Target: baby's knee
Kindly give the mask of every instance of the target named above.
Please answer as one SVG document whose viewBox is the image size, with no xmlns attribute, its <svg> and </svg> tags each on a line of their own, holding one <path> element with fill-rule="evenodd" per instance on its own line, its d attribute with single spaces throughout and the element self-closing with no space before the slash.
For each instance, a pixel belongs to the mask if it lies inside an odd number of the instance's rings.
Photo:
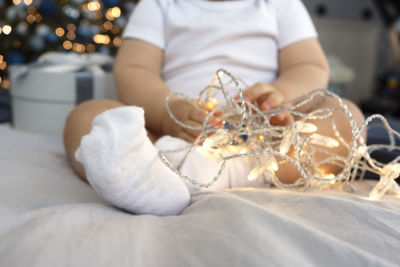
<svg viewBox="0 0 400 267">
<path fill-rule="evenodd" d="M 365 118 L 362 112 L 358 106 L 354 103 L 351 101 L 347 99 L 343 99 L 343 101 L 348 107 L 350 112 L 351 112 L 353 117 L 356 122 L 358 127 L 362 126 L 361 125 L 365 120 Z"/>
<path fill-rule="evenodd" d="M 359 128 L 363 124 L 365 120 L 365 116 L 357 105 L 351 101 L 347 99 L 343 99 L 343 102 L 346 104 L 350 111 L 355 122 L 357 127 Z M 366 137 L 366 131 L 363 131 L 361 135 L 365 140 Z"/>
<path fill-rule="evenodd" d="M 94 117 L 106 110 L 118 107 L 123 106 L 123 104 L 117 101 L 112 100 L 100 99 L 92 99 L 94 100 L 89 100 L 81 103 L 70 112 L 66 120 L 65 126 L 65 130 L 67 130 L 71 127 L 73 127 L 78 124 L 79 125 L 86 124 L 94 119 Z"/>
</svg>

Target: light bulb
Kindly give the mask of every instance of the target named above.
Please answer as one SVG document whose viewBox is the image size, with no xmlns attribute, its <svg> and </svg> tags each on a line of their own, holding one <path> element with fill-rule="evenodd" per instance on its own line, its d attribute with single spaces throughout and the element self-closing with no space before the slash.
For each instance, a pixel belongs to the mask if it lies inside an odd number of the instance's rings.
<svg viewBox="0 0 400 267">
<path fill-rule="evenodd" d="M 331 180 L 335 178 L 335 175 L 331 173 L 332 174 L 325 174 L 323 177 L 323 179 Z"/>
<path fill-rule="evenodd" d="M 285 154 L 287 154 L 289 150 L 292 143 L 292 131 L 290 130 L 286 130 L 284 131 L 283 132 L 283 136 L 279 149 L 280 153 Z"/>
<path fill-rule="evenodd" d="M 395 163 L 397 164 L 393 164 L 387 165 L 381 169 L 380 178 L 379 182 L 377 184 L 373 189 L 369 195 L 369 199 L 372 200 L 377 200 L 381 199 L 383 195 L 397 185 L 395 181 L 393 180 L 400 176 L 400 163 Z"/>
<path fill-rule="evenodd" d="M 361 146 L 359 146 L 356 151 L 356 157 L 358 158 L 362 158 L 360 157 L 364 156 L 367 151 L 367 148 L 363 145 Z"/>
<path fill-rule="evenodd" d="M 255 168 L 251 170 L 248 176 L 248 180 L 250 181 L 254 181 L 255 180 L 264 173 L 267 172 L 273 172 L 278 170 L 278 165 L 276 159 L 273 155 L 265 155 L 267 156 L 263 156 L 260 160 L 261 161 L 259 165 Z"/>
<path fill-rule="evenodd" d="M 381 179 L 378 183 L 369 194 L 369 200 L 371 200 L 375 201 L 381 199 L 384 194 L 390 189 L 391 184 L 388 178 L 389 177 L 381 177 Z"/>
<path fill-rule="evenodd" d="M 278 164 L 276 160 L 275 156 L 271 155 L 269 155 L 264 158 L 266 158 L 265 163 L 266 168 L 271 171 L 277 171 L 278 169 Z"/>
<path fill-rule="evenodd" d="M 260 165 L 255 168 L 251 170 L 248 176 L 248 180 L 250 181 L 254 181 L 255 180 L 265 172 L 265 166 Z"/>
<path fill-rule="evenodd" d="M 227 131 L 223 129 L 218 129 L 216 133 L 206 139 L 203 143 L 203 147 L 206 149 L 213 149 L 217 148 L 217 147 L 225 144 L 228 143 L 229 139 L 229 135 Z"/>
<path fill-rule="evenodd" d="M 383 176 L 389 176 L 393 179 L 395 179 L 400 176 L 400 164 L 398 163 L 394 164 L 387 165 L 383 168 L 381 170 L 380 175 Z"/>
<path fill-rule="evenodd" d="M 296 121 L 295 124 L 297 131 L 301 133 L 313 133 L 317 131 L 318 130 L 317 126 L 311 123 L 307 123 L 300 121 Z"/>
<path fill-rule="evenodd" d="M 207 158 L 209 158 L 218 161 L 222 160 L 221 155 L 219 150 L 211 149 L 204 148 L 203 146 L 199 146 L 195 148 L 197 152 L 198 153 L 203 156 Z"/>
<path fill-rule="evenodd" d="M 310 136 L 310 142 L 316 145 L 324 146 L 330 148 L 338 147 L 339 146 L 339 142 L 336 140 L 332 138 L 315 133 Z"/>
</svg>

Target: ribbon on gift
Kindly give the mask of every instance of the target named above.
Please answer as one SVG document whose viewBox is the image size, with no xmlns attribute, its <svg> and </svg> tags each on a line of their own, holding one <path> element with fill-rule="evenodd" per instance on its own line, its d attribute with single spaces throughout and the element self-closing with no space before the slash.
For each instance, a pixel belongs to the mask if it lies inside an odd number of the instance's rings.
<svg viewBox="0 0 400 267">
<path fill-rule="evenodd" d="M 114 60 L 111 56 L 97 53 L 86 54 L 51 52 L 47 52 L 38 58 L 37 62 L 26 65 L 19 68 L 10 73 L 12 79 L 19 79 L 24 77 L 31 71 L 35 71 L 55 73 L 76 73 L 76 105 L 84 101 L 95 98 L 102 98 L 105 94 L 105 71 L 111 71 Z"/>
</svg>

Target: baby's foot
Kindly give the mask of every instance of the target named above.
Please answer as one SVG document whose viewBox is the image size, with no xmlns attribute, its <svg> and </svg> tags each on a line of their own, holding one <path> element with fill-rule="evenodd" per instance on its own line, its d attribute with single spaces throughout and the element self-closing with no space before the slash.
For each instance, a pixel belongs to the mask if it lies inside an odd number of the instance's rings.
<svg viewBox="0 0 400 267">
<path fill-rule="evenodd" d="M 118 207 L 134 213 L 143 214 L 168 215 L 178 214 L 189 204 L 190 195 L 188 190 L 178 175 L 165 166 L 158 157 L 158 151 L 148 138 L 144 125 L 144 112 L 142 108 L 130 106 L 107 110 L 96 117 L 93 122 L 91 132 L 82 138 L 80 146 L 75 155 L 76 159 L 83 164 L 89 182 L 98 194 L 111 203 Z"/>
</svg>

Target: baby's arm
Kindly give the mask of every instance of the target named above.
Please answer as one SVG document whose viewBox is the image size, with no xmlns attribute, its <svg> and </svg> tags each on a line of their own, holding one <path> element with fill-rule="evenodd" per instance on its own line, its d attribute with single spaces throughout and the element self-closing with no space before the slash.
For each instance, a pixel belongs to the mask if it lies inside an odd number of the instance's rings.
<svg viewBox="0 0 400 267">
<path fill-rule="evenodd" d="M 175 124 L 166 111 L 164 102 L 170 92 L 167 86 L 161 78 L 161 70 L 163 62 L 163 50 L 149 43 L 135 39 L 125 39 L 117 54 L 114 70 L 114 75 L 120 100 L 125 104 L 139 106 L 144 108 L 145 112 L 146 127 L 149 131 L 158 136 L 165 135 L 169 135 L 181 138 L 190 142 L 200 133 L 185 129 Z M 182 122 L 193 125 L 201 125 L 205 118 L 206 114 L 195 108 L 187 101 L 176 98 L 171 100 L 170 106 L 174 113 Z"/>
<path fill-rule="evenodd" d="M 301 41 L 283 48 L 279 54 L 279 70 L 278 79 L 271 84 L 282 92 L 287 99 L 293 99 L 316 89 L 327 88 L 330 72 L 328 62 L 319 42 L 316 38 Z"/>
<path fill-rule="evenodd" d="M 258 83 L 246 90 L 245 93 L 250 99 L 258 101 L 262 109 L 265 102 L 270 106 L 264 109 L 272 108 L 280 104 L 286 100 L 292 99 L 307 93 L 315 89 L 322 89 L 327 87 L 329 76 L 329 66 L 322 49 L 317 39 L 308 39 L 283 48 L 280 52 L 279 59 L 279 74 L 277 80 L 269 84 Z M 286 183 L 292 183 L 300 176 L 294 165 L 287 163 L 280 166 L 276 174 L 280 181 Z M 352 138 L 352 133 L 349 121 L 345 115 L 338 112 L 333 117 L 337 125 L 337 128 L 346 142 L 351 142 Z M 318 128 L 318 133 L 325 136 L 336 138 L 333 133 L 331 125 L 328 120 L 319 120 L 313 122 Z M 356 105 L 345 99 L 342 100 L 348 107 L 358 127 L 365 121 L 363 115 Z M 312 108 L 341 108 L 337 100 L 330 98 L 326 98 L 325 101 L 316 107 L 312 107 L 313 103 L 308 107 L 302 106 L 305 110 Z M 348 148 L 342 145 L 331 149 L 330 152 L 346 157 L 349 152 Z M 343 169 L 335 165 L 326 164 L 324 172 L 335 174 L 339 173 Z M 320 162 L 325 160 L 326 156 L 321 154 L 317 154 L 313 160 Z M 290 120 L 292 116 L 286 116 L 284 121 Z M 365 132 L 362 136 L 365 138 Z"/>
<path fill-rule="evenodd" d="M 326 88 L 329 80 L 329 66 L 325 55 L 317 38 L 311 38 L 293 44 L 283 48 L 279 53 L 279 67 L 278 78 L 270 84 L 266 84 L 258 83 L 247 89 L 245 93 L 250 100 L 257 100 L 261 108 L 265 110 L 276 107 L 283 102 L 298 97 L 316 89 Z"/>
</svg>

